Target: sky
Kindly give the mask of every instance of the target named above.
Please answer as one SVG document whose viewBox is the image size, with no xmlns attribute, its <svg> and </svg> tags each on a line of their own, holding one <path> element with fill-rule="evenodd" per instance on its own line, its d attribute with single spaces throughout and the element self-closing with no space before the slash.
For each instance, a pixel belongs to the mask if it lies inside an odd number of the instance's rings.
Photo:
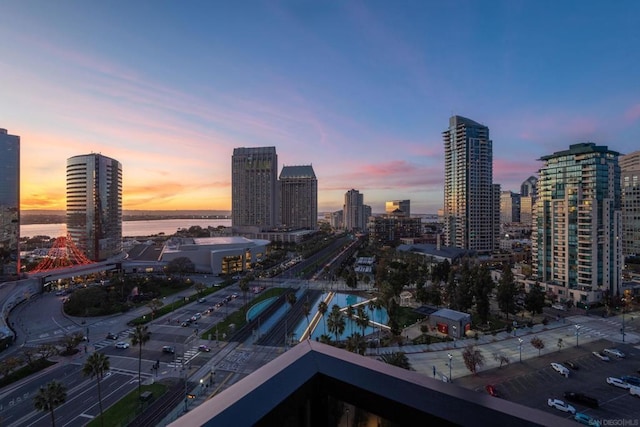
<svg viewBox="0 0 640 427">
<path fill-rule="evenodd" d="M 443 205 L 444 147 L 442 136 L 451 115 L 461 115 L 488 126 L 493 143 L 494 183 L 517 193 L 522 182 L 541 168 L 539 157 L 570 148 L 570 144 L 591 141 L 626 155 L 640 148 L 640 1 L 473 0 L 433 1 L 324 0 L 152 1 L 4 0 L 0 17 L 0 127 L 21 138 L 21 209 L 65 209 L 65 166 L 68 157 L 95 152 L 114 158 L 123 164 L 123 208 L 129 210 L 231 209 L 231 156 L 235 147 L 276 146 L 279 167 L 311 164 L 318 179 L 319 212 L 342 209 L 346 190 L 358 189 L 375 212 L 383 212 L 386 200 L 410 199 L 412 213 L 436 213 Z"/>
</svg>

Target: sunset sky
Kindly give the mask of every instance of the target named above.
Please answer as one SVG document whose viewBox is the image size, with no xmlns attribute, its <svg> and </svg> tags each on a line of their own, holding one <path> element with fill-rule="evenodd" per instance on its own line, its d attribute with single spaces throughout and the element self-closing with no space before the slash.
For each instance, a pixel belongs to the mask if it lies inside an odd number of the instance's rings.
<svg viewBox="0 0 640 427">
<path fill-rule="evenodd" d="M 312 164 L 319 181 L 319 211 L 341 209 L 347 189 L 358 189 L 376 213 L 384 210 L 384 200 L 410 199 L 412 213 L 434 213 L 442 207 L 444 174 L 442 133 L 454 113 L 488 125 L 494 145 L 494 181 L 513 191 L 542 164 L 535 159 L 589 140 L 626 154 L 640 148 L 640 2 L 635 0 L 605 1 L 494 1 L 368 1 L 344 0 L 134 1 L 6 0 L 0 8 L 0 127 L 21 138 L 21 209 L 65 209 L 65 166 L 67 157 L 98 151 L 123 163 L 125 209 L 230 209 L 231 155 L 235 147 L 275 146 L 281 166 Z"/>
</svg>

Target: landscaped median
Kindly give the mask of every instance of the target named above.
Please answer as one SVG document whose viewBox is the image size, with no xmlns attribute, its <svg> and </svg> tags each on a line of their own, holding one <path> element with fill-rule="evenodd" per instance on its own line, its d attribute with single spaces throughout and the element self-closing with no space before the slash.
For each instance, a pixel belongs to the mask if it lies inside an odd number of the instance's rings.
<svg viewBox="0 0 640 427">
<path fill-rule="evenodd" d="M 153 384 L 141 386 L 141 393 L 150 392 L 152 397 L 149 400 L 142 402 L 139 396 L 137 388 L 132 391 L 106 410 L 103 412 L 104 422 L 102 425 L 99 415 L 86 425 L 89 427 L 119 427 L 128 425 L 137 417 L 154 401 L 161 397 L 167 391 L 167 386 L 158 382 Z"/>
</svg>

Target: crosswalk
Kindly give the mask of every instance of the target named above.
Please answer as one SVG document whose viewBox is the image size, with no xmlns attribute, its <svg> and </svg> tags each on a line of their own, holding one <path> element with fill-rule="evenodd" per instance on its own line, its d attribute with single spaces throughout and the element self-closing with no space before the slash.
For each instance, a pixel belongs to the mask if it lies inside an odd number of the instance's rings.
<svg viewBox="0 0 640 427">
<path fill-rule="evenodd" d="M 190 349 L 185 351 L 184 356 L 176 356 L 175 362 L 170 362 L 166 365 L 171 368 L 179 368 L 185 366 L 199 354 L 199 352 L 195 346 Z"/>
</svg>

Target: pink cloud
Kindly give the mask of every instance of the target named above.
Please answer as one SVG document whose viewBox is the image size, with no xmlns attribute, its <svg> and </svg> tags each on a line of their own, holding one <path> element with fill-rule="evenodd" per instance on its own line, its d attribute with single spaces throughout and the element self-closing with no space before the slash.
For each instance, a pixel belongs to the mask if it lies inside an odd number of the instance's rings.
<svg viewBox="0 0 640 427">
<path fill-rule="evenodd" d="M 625 120 L 628 122 L 634 122 L 640 119 L 640 103 L 632 106 L 625 111 L 624 116 Z"/>
</svg>

